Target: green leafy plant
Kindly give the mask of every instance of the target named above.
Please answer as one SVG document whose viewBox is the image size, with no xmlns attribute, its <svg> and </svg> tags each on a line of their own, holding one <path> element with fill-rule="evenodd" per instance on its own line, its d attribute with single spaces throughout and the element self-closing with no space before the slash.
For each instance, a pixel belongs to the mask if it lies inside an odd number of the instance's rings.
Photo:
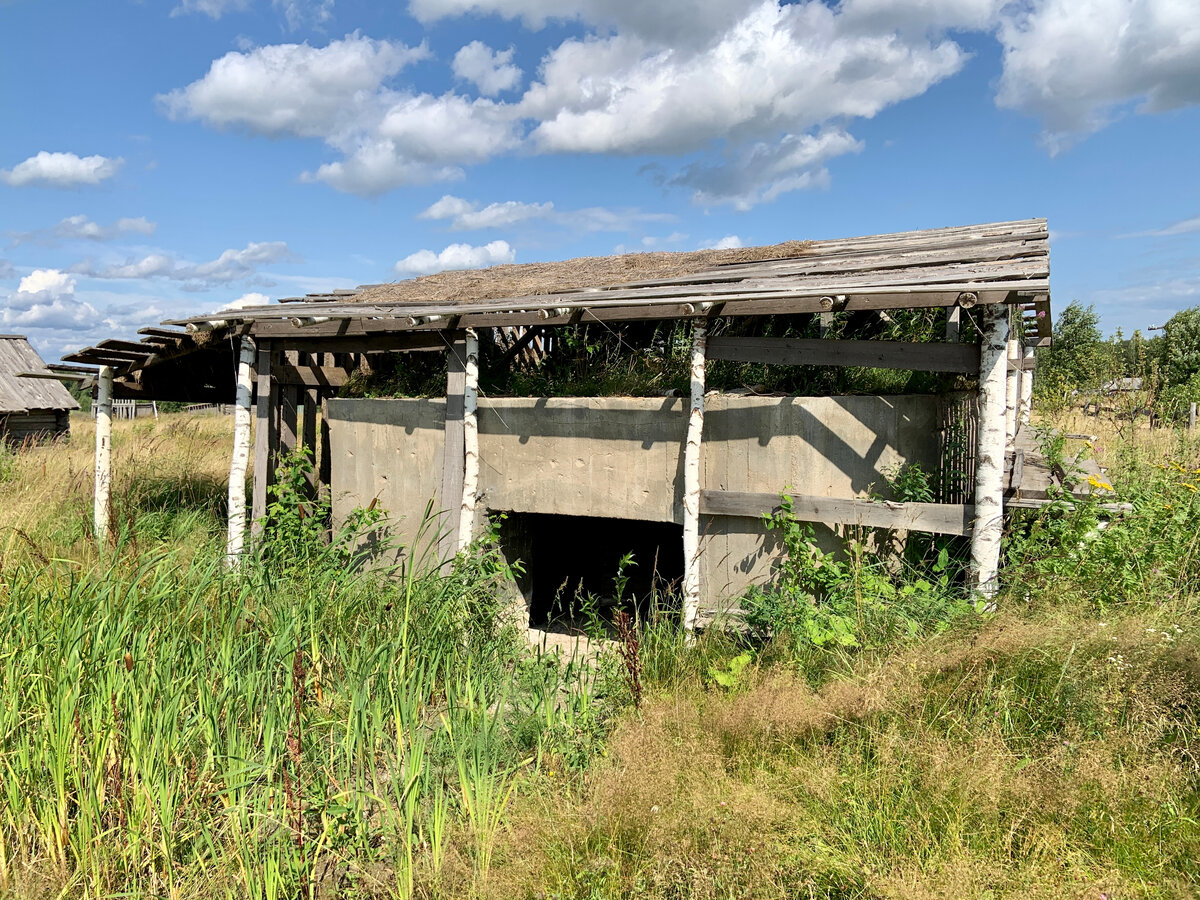
<svg viewBox="0 0 1200 900">
<path fill-rule="evenodd" d="M 745 651 L 731 658 L 722 666 L 713 665 L 709 667 L 708 674 L 711 680 L 726 689 L 731 690 L 739 686 L 743 679 L 743 674 L 753 660 L 753 654 L 749 651 Z"/>
</svg>

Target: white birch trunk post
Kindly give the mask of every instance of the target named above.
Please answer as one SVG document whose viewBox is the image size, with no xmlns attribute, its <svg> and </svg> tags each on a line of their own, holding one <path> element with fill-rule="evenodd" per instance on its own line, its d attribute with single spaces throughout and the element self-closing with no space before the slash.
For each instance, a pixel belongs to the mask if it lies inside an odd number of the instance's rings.
<svg viewBox="0 0 1200 900">
<path fill-rule="evenodd" d="M 975 484 L 975 513 L 971 549 L 971 586 L 990 606 L 998 589 L 998 573 L 1003 522 L 1003 477 L 1005 458 L 1005 401 L 1008 325 L 1008 308 L 1003 304 L 984 306 L 979 384 L 979 403 Z"/>
<path fill-rule="evenodd" d="M 1035 348 L 1027 346 L 1024 350 L 1021 377 L 1020 405 L 1019 410 L 1019 427 L 1028 427 L 1031 419 L 1034 373 Z"/>
<path fill-rule="evenodd" d="M 99 546 L 106 546 L 109 540 L 109 533 L 111 502 L 111 453 L 114 375 L 112 366 L 101 366 L 98 373 L 98 388 L 95 408 L 96 416 L 95 475 L 94 500 L 94 533 Z"/>
<path fill-rule="evenodd" d="M 684 455 L 683 532 L 684 569 L 683 624 L 688 636 L 693 634 L 698 616 L 701 590 L 699 547 L 700 468 L 704 411 L 706 343 L 706 324 L 697 320 L 693 326 L 693 338 L 691 354 L 690 408 Z"/>
<path fill-rule="evenodd" d="M 1006 368 L 1006 399 L 1005 412 L 1006 446 L 1011 446 L 1015 441 L 1018 417 L 1020 382 L 1020 374 L 1019 365 L 1021 357 L 1021 353 L 1019 341 L 1015 333 L 1010 328 L 1006 348 L 1007 363 Z M 1007 311 L 1006 305 L 1003 309 Z"/>
<path fill-rule="evenodd" d="M 465 381 L 463 395 L 463 429 L 464 463 L 463 491 L 457 545 L 459 551 L 465 549 L 473 540 L 480 465 L 477 411 L 478 401 L 479 347 L 478 336 L 474 329 L 466 329 L 465 366 Z"/>
<path fill-rule="evenodd" d="M 251 440 L 251 398 L 256 347 L 248 337 L 242 337 L 240 346 L 234 414 L 234 431 L 228 490 L 228 532 L 225 564 L 227 568 L 236 568 L 244 548 L 246 521 L 246 495 L 245 482 L 249 463 Z"/>
</svg>

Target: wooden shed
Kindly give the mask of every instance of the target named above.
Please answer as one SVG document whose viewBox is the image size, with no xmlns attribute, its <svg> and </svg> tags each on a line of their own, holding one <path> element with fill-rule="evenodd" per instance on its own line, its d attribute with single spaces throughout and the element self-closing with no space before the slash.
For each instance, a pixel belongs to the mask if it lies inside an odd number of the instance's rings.
<svg viewBox="0 0 1200 900">
<path fill-rule="evenodd" d="M 1000 532 L 1017 434 L 1029 414 L 1034 346 L 1049 343 L 1049 235 L 1045 219 L 1029 220 L 733 250 L 607 257 L 444 274 L 199 316 L 144 329 L 142 342 L 107 340 L 65 359 L 99 367 L 101 423 L 113 397 L 236 403 L 230 498 L 230 559 L 242 554 L 245 519 L 260 527 L 279 455 L 304 445 L 318 461 L 310 490 L 332 492 L 335 518 L 378 497 L 394 516 L 413 523 L 430 501 L 438 517 L 444 558 L 469 545 L 489 510 L 525 517 L 520 541 L 554 540 L 571 523 L 619 522 L 615 534 L 639 534 L 679 558 L 683 623 L 690 628 L 710 618 L 721 600 L 768 576 L 778 550 L 764 537 L 761 518 L 787 489 L 796 516 L 833 527 L 860 526 L 962 535 L 970 540 L 974 586 L 986 598 L 997 590 Z M 551 354 L 581 325 L 617 331 L 645 323 L 670 323 L 685 341 L 690 380 L 680 397 L 481 397 L 480 366 L 514 366 L 532 347 Z M 955 374 L 966 394 L 839 397 L 712 395 L 705 370 L 718 360 L 789 367 L 861 367 Z M 338 398 L 341 386 L 382 353 L 445 359 L 444 396 L 427 399 L 361 400 Z M 878 502 L 869 491 L 886 466 L 918 459 L 955 470 L 961 481 L 932 502 Z M 936 332 L 913 340 L 838 338 L 834 319 L 877 323 L 914 309 L 937 317 Z M 254 421 L 252 507 L 246 516 L 244 491 L 252 417 Z M 957 420 L 963 440 L 947 445 L 948 416 Z M 97 528 L 107 521 L 98 496 Z M 544 559 L 562 556 L 552 545 Z"/>
<path fill-rule="evenodd" d="M 79 404 L 59 381 L 59 376 L 49 369 L 24 335 L 0 335 L 0 439 L 13 443 L 56 437 L 70 432 L 70 410 L 80 409 Z"/>
</svg>

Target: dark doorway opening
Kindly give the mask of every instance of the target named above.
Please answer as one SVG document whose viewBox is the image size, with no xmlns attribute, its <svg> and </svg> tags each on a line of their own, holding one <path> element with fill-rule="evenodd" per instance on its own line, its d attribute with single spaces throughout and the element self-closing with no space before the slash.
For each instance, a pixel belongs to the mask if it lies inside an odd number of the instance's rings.
<svg viewBox="0 0 1200 900">
<path fill-rule="evenodd" d="M 525 513 L 508 513 L 500 529 L 501 548 L 509 562 L 520 561 L 524 570 L 517 580 L 529 610 L 531 627 L 555 630 L 584 630 L 591 626 L 608 627 L 619 610 L 638 615 L 678 613 L 678 596 L 684 569 L 681 525 L 640 520 Z"/>
</svg>

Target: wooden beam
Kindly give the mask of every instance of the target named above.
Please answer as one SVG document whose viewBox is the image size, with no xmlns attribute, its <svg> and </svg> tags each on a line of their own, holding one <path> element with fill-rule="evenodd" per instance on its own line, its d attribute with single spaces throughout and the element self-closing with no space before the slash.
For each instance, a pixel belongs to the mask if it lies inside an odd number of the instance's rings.
<svg viewBox="0 0 1200 900">
<path fill-rule="evenodd" d="M 336 389 L 345 385 L 352 373 L 349 368 L 296 365 L 285 361 L 276 365 L 277 379 L 281 385 L 313 388 Z"/>
<path fill-rule="evenodd" d="M 444 559 L 453 558 L 457 546 L 463 491 L 465 456 L 465 430 L 466 345 L 465 338 L 461 337 L 453 341 L 448 353 L 448 369 L 444 435 L 443 469 L 440 496 L 440 507 L 447 517 L 442 527 L 440 545 Z"/>
<path fill-rule="evenodd" d="M 714 359 L 787 365 L 855 366 L 947 372 L 973 373 L 978 370 L 978 348 L 970 344 L 919 343 L 810 339 L 739 337 L 714 337 L 708 341 L 708 358 Z"/>
<path fill-rule="evenodd" d="M 958 343 L 960 339 L 961 329 L 961 307 L 956 305 L 947 309 L 947 313 L 945 329 L 945 341 L 948 343 Z"/>
<path fill-rule="evenodd" d="M 438 332 L 416 332 L 406 331 L 389 334 L 354 337 L 309 335 L 307 328 L 302 336 L 275 340 L 281 350 L 290 351 L 340 353 L 393 352 L 439 352 L 447 350 L 447 343 Z M 252 333 L 259 335 L 260 331 L 257 324 Z"/>
<path fill-rule="evenodd" d="M 319 474 L 317 468 L 317 416 L 321 401 L 320 392 L 317 388 L 310 387 L 303 390 L 300 435 L 300 445 L 308 450 L 308 461 L 312 463 L 312 468 L 305 474 L 308 487 L 307 494 L 310 498 L 316 498 L 319 487 Z"/>
<path fill-rule="evenodd" d="M 274 480 L 275 452 L 278 440 L 278 387 L 272 376 L 272 349 L 269 342 L 258 342 L 256 369 L 257 392 L 256 409 L 255 450 L 252 495 L 252 536 L 256 539 L 261 537 L 268 502 L 268 487 Z"/>
<path fill-rule="evenodd" d="M 318 496 L 323 500 L 331 500 L 332 492 L 331 480 L 332 464 L 332 452 L 330 430 L 328 415 L 327 397 L 322 396 L 320 402 L 320 414 L 319 437 L 317 468 L 317 484 Z"/>
<path fill-rule="evenodd" d="M 297 386 L 280 384 L 279 389 L 279 456 L 291 455 L 296 450 L 299 433 L 298 425 L 301 402 L 301 388 Z"/>
<path fill-rule="evenodd" d="M 834 498 L 789 493 L 793 508 L 793 515 L 799 520 L 834 525 L 856 525 L 869 527 L 957 535 L 969 534 L 974 513 L 972 505 L 877 501 L 865 499 Z M 702 491 L 700 513 L 710 515 L 758 518 L 780 507 L 780 494 L 736 491 Z"/>
</svg>

